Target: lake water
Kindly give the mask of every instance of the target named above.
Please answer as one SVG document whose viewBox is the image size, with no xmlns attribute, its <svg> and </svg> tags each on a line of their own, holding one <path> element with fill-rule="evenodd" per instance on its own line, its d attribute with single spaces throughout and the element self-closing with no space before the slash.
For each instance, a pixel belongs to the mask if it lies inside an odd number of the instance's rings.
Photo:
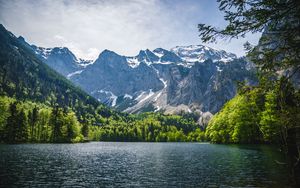
<svg viewBox="0 0 300 188">
<path fill-rule="evenodd" d="M 0 187 L 120 187 L 273 187 L 287 187 L 288 177 L 288 172 L 284 165 L 277 164 L 275 160 L 282 161 L 282 157 L 273 149 L 267 146 L 254 146 L 220 145 L 200 143 L 133 143 L 111 142 L 90 142 L 92 143 L 72 144 L 38 144 L 0 145 Z"/>
</svg>

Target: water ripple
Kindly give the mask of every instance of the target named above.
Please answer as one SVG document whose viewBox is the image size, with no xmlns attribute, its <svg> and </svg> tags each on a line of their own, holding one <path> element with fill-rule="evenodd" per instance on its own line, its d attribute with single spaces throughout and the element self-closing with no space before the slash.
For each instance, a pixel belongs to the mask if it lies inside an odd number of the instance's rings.
<svg viewBox="0 0 300 188">
<path fill-rule="evenodd" d="M 278 165 L 273 161 L 282 159 L 280 155 L 270 147 L 264 146 L 239 146 L 187 143 L 133 143 L 93 142 L 92 143 L 74 144 L 32 144 L 10 145 L 0 145 L 0 187 L 287 187 L 288 171 L 282 166 Z"/>
</svg>

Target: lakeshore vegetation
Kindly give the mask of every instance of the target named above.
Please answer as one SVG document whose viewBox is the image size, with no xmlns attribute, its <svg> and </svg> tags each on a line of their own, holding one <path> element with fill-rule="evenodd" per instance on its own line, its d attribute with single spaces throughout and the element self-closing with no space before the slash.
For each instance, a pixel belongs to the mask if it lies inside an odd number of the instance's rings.
<svg viewBox="0 0 300 188">
<path fill-rule="evenodd" d="M 157 113 L 145 113 L 137 115 L 124 114 L 105 117 L 98 115 L 97 120 L 93 117 L 80 122 L 77 117 L 75 112 L 67 108 L 62 108 L 57 106 L 53 107 L 48 106 L 42 103 L 38 103 L 29 101 L 19 101 L 13 98 L 1 96 L 0 99 L 0 138 L 2 142 L 11 143 L 23 143 L 28 142 L 41 143 L 50 142 L 54 143 L 71 142 L 80 142 L 89 140 L 100 141 L 148 141 L 152 142 L 199 141 L 205 141 L 204 132 L 196 123 L 192 117 L 187 117 L 176 115 L 165 115 Z M 101 112 L 101 108 L 95 110 Z"/>
</svg>

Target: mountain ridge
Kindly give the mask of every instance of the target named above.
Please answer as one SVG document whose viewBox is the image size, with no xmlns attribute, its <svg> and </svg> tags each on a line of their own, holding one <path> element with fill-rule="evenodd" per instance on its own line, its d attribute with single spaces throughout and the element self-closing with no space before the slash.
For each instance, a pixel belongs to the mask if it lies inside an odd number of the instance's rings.
<svg viewBox="0 0 300 188">
<path fill-rule="evenodd" d="M 25 42 L 22 38 L 18 38 L 10 32 L 6 30 L 4 26 L 0 24 L 0 72 L 0 95 L 4 96 L 13 97 L 16 99 L 21 101 L 26 100 L 43 103 L 49 106 L 58 106 L 66 109 L 68 108 L 73 109 L 80 121 L 86 116 L 91 114 L 95 114 L 95 109 L 101 107 L 100 113 L 109 116 L 114 113 L 91 96 L 55 70 L 46 64 L 42 62 L 40 58 L 32 51 L 32 47 Z"/>
<path fill-rule="evenodd" d="M 215 113 L 220 109 L 223 104 L 234 96 L 236 92 L 236 82 L 244 81 L 250 84 L 255 84 L 257 80 L 254 74 L 255 70 L 253 65 L 244 58 L 238 58 L 234 54 L 200 45 L 177 46 L 168 50 L 161 48 L 141 50 L 136 56 L 128 56 L 120 55 L 110 50 L 105 50 L 100 53 L 97 59 L 92 62 L 88 62 L 81 67 L 83 60 L 79 61 L 71 51 L 64 48 L 55 48 L 56 53 L 42 53 L 33 45 L 29 45 L 36 54 L 42 57 L 45 63 L 59 72 L 71 81 L 100 101 L 107 105 L 126 112 L 133 113 L 137 113 L 147 111 L 162 111 L 166 113 L 195 112 L 202 114 L 206 112 Z M 54 48 L 47 50 L 52 52 Z"/>
</svg>

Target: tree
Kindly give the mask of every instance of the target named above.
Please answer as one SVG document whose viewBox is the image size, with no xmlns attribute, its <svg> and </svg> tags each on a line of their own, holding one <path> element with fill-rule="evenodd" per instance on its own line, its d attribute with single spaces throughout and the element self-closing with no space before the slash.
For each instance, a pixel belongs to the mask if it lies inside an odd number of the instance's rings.
<svg viewBox="0 0 300 188">
<path fill-rule="evenodd" d="M 63 126 L 62 130 L 64 130 L 63 133 L 63 140 L 67 142 L 78 142 L 82 140 L 82 136 L 80 133 L 80 128 L 79 123 L 75 114 L 73 111 L 70 111 L 65 114 L 64 115 Z"/>
<path fill-rule="evenodd" d="M 264 139 L 267 140 L 274 140 L 278 139 L 278 136 L 280 132 L 280 128 L 281 124 L 278 111 L 278 106 L 276 102 L 277 98 L 278 98 L 276 93 L 273 91 L 269 91 L 266 95 L 265 109 L 264 110 L 261 114 L 261 121 L 260 119 L 261 128 L 264 134 Z"/>
<path fill-rule="evenodd" d="M 6 97 L 0 97 L 0 142 L 3 141 L 4 141 L 5 131 L 6 124 L 8 116 L 10 115 L 9 109 L 10 103 L 10 98 Z"/>
<path fill-rule="evenodd" d="M 24 109 L 21 109 L 19 113 L 17 115 L 17 128 L 18 126 L 16 133 L 15 142 L 18 143 L 23 143 L 27 141 L 28 139 L 28 131 L 27 126 L 28 124 L 26 115 L 24 111 Z"/>
<path fill-rule="evenodd" d="M 224 18 L 228 23 L 224 29 L 217 29 L 216 27 L 203 24 L 198 25 L 200 36 L 203 42 L 215 42 L 219 38 L 223 39 L 244 37 L 249 32 L 255 33 L 265 31 L 260 41 L 260 46 L 251 50 L 252 58 L 253 61 L 263 69 L 261 70 L 272 71 L 282 69 L 292 68 L 298 71 L 300 63 L 300 13 L 300 0 L 222 0 L 218 0 L 219 4 L 219 10 L 224 13 Z M 244 46 L 251 49 L 249 43 Z"/>
<path fill-rule="evenodd" d="M 88 123 L 83 123 L 81 130 L 81 134 L 85 137 L 87 138 L 89 133 L 89 127 Z"/>
<path fill-rule="evenodd" d="M 8 116 L 7 121 L 5 129 L 5 141 L 9 143 L 14 143 L 16 139 L 17 131 L 18 127 L 17 116 L 17 104 L 16 102 L 9 104 L 9 109 L 10 113 L 9 118 Z"/>
<path fill-rule="evenodd" d="M 36 126 L 38 118 L 38 108 L 35 106 L 33 109 L 28 112 L 28 119 L 30 127 L 30 137 L 31 141 L 35 141 L 37 138 L 37 132 L 39 132 L 39 130 L 37 130 Z"/>
<path fill-rule="evenodd" d="M 52 127 L 52 131 L 51 140 L 53 142 L 62 142 L 62 135 L 63 117 L 63 113 L 62 109 L 57 106 L 55 106 L 52 110 L 50 119 L 50 123 Z"/>
<path fill-rule="evenodd" d="M 19 112 L 17 106 L 18 103 L 16 102 L 12 102 L 14 103 L 11 103 L 9 108 L 10 110 L 10 115 L 7 119 L 7 121 L 5 129 L 5 141 L 9 143 L 19 143 L 26 142 L 28 137 L 27 126 L 27 120 L 26 115 L 23 109 L 22 108 Z"/>
<path fill-rule="evenodd" d="M 261 125 L 261 130 L 266 139 L 270 139 L 276 135 L 276 130 L 280 130 L 281 140 L 282 143 L 287 143 L 287 140 L 292 140 L 290 147 L 284 144 L 291 158 L 293 169 L 295 170 L 298 183 L 300 184 L 300 149 L 299 142 L 295 140 L 300 133 L 299 122 L 299 116 L 294 112 L 299 112 L 299 101 L 295 96 L 298 94 L 290 89 L 290 81 L 295 74 L 299 74 L 300 66 L 300 0 L 218 0 L 219 4 L 219 8 L 224 14 L 224 18 L 228 23 L 224 29 L 218 29 L 215 27 L 203 24 L 198 25 L 201 39 L 205 42 L 215 42 L 217 38 L 236 38 L 243 37 L 249 32 L 263 32 L 258 45 L 253 48 L 248 42 L 244 46 L 249 50 L 248 57 L 256 64 L 262 78 L 260 82 L 262 88 L 267 92 L 266 98 L 265 109 L 262 113 Z M 273 87 L 278 87 L 278 89 L 274 94 Z M 294 101 L 295 103 L 291 105 L 289 101 Z"/>
<path fill-rule="evenodd" d="M 39 113 L 38 126 L 41 127 L 40 135 L 39 139 L 40 137 L 39 141 L 44 142 L 49 142 L 51 137 L 51 128 L 49 124 L 50 122 L 51 113 L 51 109 L 49 108 L 43 108 L 39 110 Z"/>
</svg>

